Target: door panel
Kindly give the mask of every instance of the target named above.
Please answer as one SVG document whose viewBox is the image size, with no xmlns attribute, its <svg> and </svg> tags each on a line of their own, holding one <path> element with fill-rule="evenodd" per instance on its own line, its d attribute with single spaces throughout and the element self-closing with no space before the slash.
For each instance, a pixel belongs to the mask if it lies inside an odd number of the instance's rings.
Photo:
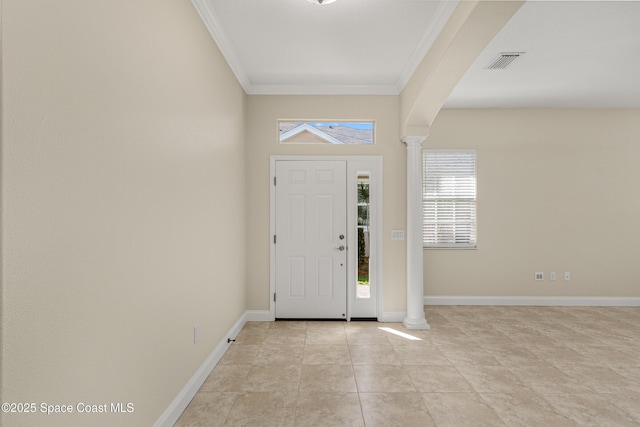
<svg viewBox="0 0 640 427">
<path fill-rule="evenodd" d="M 346 266 L 347 244 L 340 236 L 346 236 L 346 161 L 276 161 L 276 194 L 275 222 L 276 242 L 275 246 L 276 318 L 346 318 Z"/>
</svg>

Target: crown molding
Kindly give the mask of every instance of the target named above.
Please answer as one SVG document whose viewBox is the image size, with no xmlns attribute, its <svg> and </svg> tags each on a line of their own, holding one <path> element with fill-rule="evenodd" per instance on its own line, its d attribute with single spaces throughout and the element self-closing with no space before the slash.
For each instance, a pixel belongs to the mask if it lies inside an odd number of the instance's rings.
<svg viewBox="0 0 640 427">
<path fill-rule="evenodd" d="M 264 84 L 262 85 L 250 85 L 244 90 L 251 95 L 399 95 L 396 85 L 317 85 L 293 84 L 289 85 L 275 84 Z"/>
<path fill-rule="evenodd" d="M 453 0 L 449 1 L 445 1 L 441 3 L 434 23 L 417 46 L 399 77 L 396 87 L 397 94 L 400 94 L 436 40 L 458 4 L 460 0 Z"/>
<path fill-rule="evenodd" d="M 224 33 L 215 13 L 208 0 L 191 0 L 195 8 L 202 20 L 205 26 L 227 62 L 229 66 L 246 93 L 248 93 L 251 86 L 250 82 L 240 60 L 236 54 L 235 50 Z"/>
</svg>

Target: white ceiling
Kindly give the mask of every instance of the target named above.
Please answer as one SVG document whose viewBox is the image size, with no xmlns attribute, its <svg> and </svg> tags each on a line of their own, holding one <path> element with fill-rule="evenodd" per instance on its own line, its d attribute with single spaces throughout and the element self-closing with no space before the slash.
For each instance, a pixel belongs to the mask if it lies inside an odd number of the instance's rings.
<svg viewBox="0 0 640 427">
<path fill-rule="evenodd" d="M 337 0 L 334 4 L 316 5 L 304 0 L 192 0 L 246 92 L 252 94 L 398 94 L 411 76 L 455 8 L 457 1 L 409 0 Z"/>
<path fill-rule="evenodd" d="M 529 107 L 550 108 L 640 108 L 640 2 L 588 1 L 537 1 L 526 3 L 513 17 L 478 57 L 449 97 L 445 107 L 488 108 L 525 108 Z M 504 70 L 489 70 L 485 67 L 502 52 L 527 52 Z"/>
<path fill-rule="evenodd" d="M 455 7 L 458 1 L 416 0 L 340 0 L 324 6 L 314 5 L 305 0 L 192 0 L 246 92 L 250 94 L 399 94 Z M 577 107 L 640 108 L 640 1 L 532 1 L 525 4 L 479 56 L 454 90 L 444 107 L 451 108 L 496 108 L 537 107 L 572 108 Z M 484 68 L 502 52 L 526 52 L 505 70 L 488 70 Z"/>
</svg>

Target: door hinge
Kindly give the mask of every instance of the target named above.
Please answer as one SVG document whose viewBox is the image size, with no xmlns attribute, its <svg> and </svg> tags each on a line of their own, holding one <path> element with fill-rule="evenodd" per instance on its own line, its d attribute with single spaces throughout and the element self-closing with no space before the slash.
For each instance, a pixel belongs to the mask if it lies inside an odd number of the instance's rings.
<svg viewBox="0 0 640 427">
<path fill-rule="evenodd" d="M 276 302 L 276 294 L 274 291 L 273 301 Z"/>
<path fill-rule="evenodd" d="M 274 233 L 273 242 L 275 245 L 277 240 L 276 237 L 276 236 Z"/>
<path fill-rule="evenodd" d="M 276 178 L 274 175 L 273 181 L 273 185 L 276 186 Z"/>
</svg>

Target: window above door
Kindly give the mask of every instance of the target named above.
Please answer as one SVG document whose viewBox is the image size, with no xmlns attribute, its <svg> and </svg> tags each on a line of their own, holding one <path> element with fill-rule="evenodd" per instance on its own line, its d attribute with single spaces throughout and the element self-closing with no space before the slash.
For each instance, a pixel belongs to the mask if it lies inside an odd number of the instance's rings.
<svg viewBox="0 0 640 427">
<path fill-rule="evenodd" d="M 375 124 L 373 121 L 313 121 L 288 120 L 278 120 L 279 143 L 284 144 L 322 144 L 345 145 L 370 145 L 374 144 Z"/>
</svg>

